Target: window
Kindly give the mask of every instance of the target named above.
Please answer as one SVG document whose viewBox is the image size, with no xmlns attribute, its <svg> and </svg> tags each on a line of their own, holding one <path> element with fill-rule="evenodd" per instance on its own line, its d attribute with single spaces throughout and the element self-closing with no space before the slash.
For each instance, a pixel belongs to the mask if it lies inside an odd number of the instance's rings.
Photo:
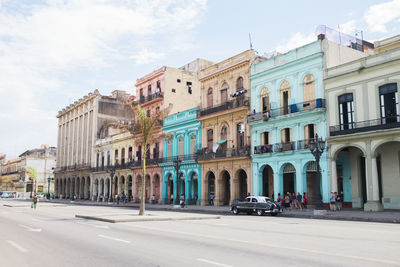
<svg viewBox="0 0 400 267">
<path fill-rule="evenodd" d="M 115 150 L 115 165 L 119 164 L 118 163 L 118 150 Z"/>
<path fill-rule="evenodd" d="M 170 139 L 168 139 L 167 144 L 167 157 L 172 157 L 172 140 Z"/>
<path fill-rule="evenodd" d="M 281 139 L 282 137 L 282 143 L 287 143 L 291 142 L 291 129 L 289 128 L 284 128 L 286 129 L 282 129 L 281 134 L 282 134 Z"/>
<path fill-rule="evenodd" d="M 178 140 L 178 155 L 180 156 L 184 154 L 184 138 L 182 137 L 181 136 Z"/>
<path fill-rule="evenodd" d="M 143 95 L 143 88 L 141 88 L 140 91 L 139 95 L 140 95 L 141 98 Z"/>
<path fill-rule="evenodd" d="M 354 112 L 353 95 L 352 93 L 348 93 L 342 95 L 338 97 L 339 107 L 339 115 L 340 129 L 342 130 L 349 129 L 353 129 L 354 117 Z"/>
<path fill-rule="evenodd" d="M 132 156 L 133 158 L 132 151 L 133 150 L 132 147 L 129 147 L 128 150 L 128 158 L 129 162 L 132 162 L 133 159 Z"/>
<path fill-rule="evenodd" d="M 111 164 L 111 151 L 107 151 L 107 166 L 110 166 Z"/>
<path fill-rule="evenodd" d="M 192 154 L 196 153 L 196 135 L 191 135 L 190 138 L 190 153 Z"/>
<path fill-rule="evenodd" d="M 151 113 L 151 111 L 149 110 L 147 110 L 147 117 L 150 117 Z"/>
<path fill-rule="evenodd" d="M 154 148 L 153 151 L 153 157 L 154 159 L 158 159 L 159 157 L 159 143 L 156 143 Z"/>
<path fill-rule="evenodd" d="M 314 100 L 315 98 L 315 86 L 314 77 L 312 74 L 308 74 L 304 77 L 303 82 L 303 102 L 309 102 Z M 309 105 L 305 107 L 305 109 L 310 108 L 312 108 L 312 105 Z"/>
<path fill-rule="evenodd" d="M 96 167 L 99 167 L 99 161 L 100 155 L 101 154 L 97 153 L 96 162 Z"/>
<path fill-rule="evenodd" d="M 244 124 L 240 123 L 241 124 L 237 124 L 237 147 L 238 149 L 242 149 L 244 146 L 244 139 L 245 129 Z"/>
<path fill-rule="evenodd" d="M 260 93 L 260 108 L 261 112 L 265 113 L 265 112 L 269 111 L 269 95 L 268 88 L 263 88 Z"/>
<path fill-rule="evenodd" d="M 156 107 L 156 113 L 159 113 L 160 111 L 160 107 Z"/>
<path fill-rule="evenodd" d="M 261 145 L 268 145 L 269 143 L 269 132 L 265 132 L 261 133 Z"/>
<path fill-rule="evenodd" d="M 379 87 L 381 113 L 382 123 L 388 123 L 399 122 L 400 120 L 398 114 L 399 116 L 399 106 L 398 95 L 397 84 L 395 83 L 391 83 Z"/>
<path fill-rule="evenodd" d="M 147 144 L 146 147 L 146 159 L 150 159 L 150 144 Z"/>
<path fill-rule="evenodd" d="M 160 81 L 157 81 L 156 84 L 156 89 L 159 91 L 161 91 L 161 85 Z"/>
<path fill-rule="evenodd" d="M 315 137 L 315 125 L 313 124 L 307 124 L 309 125 L 305 125 L 304 130 L 304 134 L 305 140 L 312 139 Z"/>
<path fill-rule="evenodd" d="M 213 145 L 213 130 L 211 129 L 210 128 L 207 132 L 207 148 L 211 151 L 212 151 Z"/>
<path fill-rule="evenodd" d="M 136 152 L 137 154 L 136 155 L 138 159 L 138 161 L 141 161 L 142 157 L 142 147 L 140 146 L 138 146 L 138 151 Z"/>
<path fill-rule="evenodd" d="M 121 153 L 121 164 L 125 164 L 125 148 L 122 148 Z"/>
<path fill-rule="evenodd" d="M 149 97 L 152 93 L 151 85 L 148 85 L 148 95 Z"/>
<path fill-rule="evenodd" d="M 176 91 L 177 90 L 173 88 L 171 91 L 173 92 L 171 93 L 175 93 Z"/>
<path fill-rule="evenodd" d="M 239 90 L 243 89 L 243 78 L 241 77 L 240 76 L 237 80 L 236 85 L 236 89 Z"/>
<path fill-rule="evenodd" d="M 224 151 L 226 151 L 227 147 L 227 127 L 225 126 L 223 126 L 221 130 L 221 134 L 220 136 L 221 140 L 226 140 L 226 142 L 222 143 L 220 146 L 220 148 Z"/>
<path fill-rule="evenodd" d="M 280 87 L 281 95 L 281 115 L 288 114 L 289 112 L 289 106 L 288 102 L 290 95 L 290 84 L 288 81 L 284 81 L 281 85 Z"/>
<path fill-rule="evenodd" d="M 102 152 L 101 166 L 104 167 L 104 152 Z"/>
<path fill-rule="evenodd" d="M 177 83 L 180 83 L 181 81 L 181 79 L 177 79 Z"/>
<path fill-rule="evenodd" d="M 192 82 L 187 82 L 186 84 L 188 89 L 188 93 L 191 94 L 192 94 Z"/>
<path fill-rule="evenodd" d="M 209 88 L 207 94 L 207 107 L 212 107 L 213 105 L 213 89 L 211 88 Z"/>
</svg>

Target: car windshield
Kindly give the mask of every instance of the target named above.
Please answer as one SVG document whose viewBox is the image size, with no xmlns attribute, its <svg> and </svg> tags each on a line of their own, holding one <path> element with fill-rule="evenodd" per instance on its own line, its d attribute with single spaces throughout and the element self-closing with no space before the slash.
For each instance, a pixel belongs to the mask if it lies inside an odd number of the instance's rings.
<svg viewBox="0 0 400 267">
<path fill-rule="evenodd" d="M 265 203 L 271 201 L 268 197 L 260 197 L 259 199 L 258 197 L 258 202 L 262 202 Z"/>
</svg>

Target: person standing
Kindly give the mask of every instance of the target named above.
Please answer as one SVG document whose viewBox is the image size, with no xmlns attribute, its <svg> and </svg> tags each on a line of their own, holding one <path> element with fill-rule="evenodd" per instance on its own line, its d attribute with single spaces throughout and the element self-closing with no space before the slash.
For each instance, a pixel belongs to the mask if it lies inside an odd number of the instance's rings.
<svg viewBox="0 0 400 267">
<path fill-rule="evenodd" d="M 291 198 L 291 204 L 292 204 L 291 208 L 294 209 L 292 208 L 297 208 L 297 204 L 296 195 L 293 191 Z"/>
<path fill-rule="evenodd" d="M 302 204 L 302 196 L 300 192 L 299 191 L 296 198 L 297 202 L 297 208 L 301 210 L 303 209 Z"/>
<path fill-rule="evenodd" d="M 153 194 L 152 197 L 152 204 L 155 204 L 155 194 Z"/>
<path fill-rule="evenodd" d="M 304 193 L 303 191 L 303 200 L 304 208 L 306 209 L 308 208 L 307 204 L 308 206 L 308 198 L 305 191 Z"/>
<path fill-rule="evenodd" d="M 330 209 L 331 211 L 335 211 L 336 209 L 336 197 L 334 193 L 332 192 L 331 191 L 330 198 Z"/>
<path fill-rule="evenodd" d="M 212 193 L 210 193 L 210 205 L 213 206 L 214 204 L 214 194 Z"/>
<path fill-rule="evenodd" d="M 37 206 L 38 199 L 37 195 L 34 195 L 33 200 L 33 206 L 35 210 L 36 208 L 36 204 Z"/>
<path fill-rule="evenodd" d="M 119 205 L 119 195 L 117 194 L 116 193 L 115 198 L 117 205 Z"/>
<path fill-rule="evenodd" d="M 174 197 L 173 193 L 171 193 L 170 198 L 170 204 L 173 204 Z"/>
</svg>

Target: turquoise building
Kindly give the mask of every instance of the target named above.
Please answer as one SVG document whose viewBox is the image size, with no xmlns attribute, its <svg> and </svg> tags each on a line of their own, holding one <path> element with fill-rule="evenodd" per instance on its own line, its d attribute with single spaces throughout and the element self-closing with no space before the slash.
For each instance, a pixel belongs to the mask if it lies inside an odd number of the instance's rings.
<svg viewBox="0 0 400 267">
<path fill-rule="evenodd" d="M 163 130 L 165 134 L 163 145 L 163 161 L 158 165 L 162 167 L 162 202 L 165 204 L 170 203 L 172 193 L 176 200 L 177 196 L 177 176 L 174 164 L 178 159 L 182 162 L 179 171 L 179 195 L 184 194 L 187 204 L 200 204 L 201 192 L 201 165 L 197 163 L 196 156 L 196 151 L 201 148 L 201 124 L 197 119 L 197 108 L 188 110 L 171 115 L 164 119 L 163 126 Z"/>
<path fill-rule="evenodd" d="M 248 122 L 251 127 L 252 139 L 252 165 L 254 194 L 277 198 L 278 193 L 282 195 L 287 192 L 306 193 L 310 194 L 317 177 L 317 166 L 314 158 L 309 149 L 310 140 L 317 134 L 325 140 L 327 136 L 326 109 L 324 97 L 323 72 L 325 61 L 325 51 L 327 46 L 322 39 L 292 50 L 284 54 L 279 54 L 252 65 L 251 70 L 251 107 L 252 113 L 248 117 Z M 321 178 L 320 188 L 324 203 L 328 202 L 330 189 L 329 180 L 329 169 L 327 148 L 320 158 Z"/>
</svg>

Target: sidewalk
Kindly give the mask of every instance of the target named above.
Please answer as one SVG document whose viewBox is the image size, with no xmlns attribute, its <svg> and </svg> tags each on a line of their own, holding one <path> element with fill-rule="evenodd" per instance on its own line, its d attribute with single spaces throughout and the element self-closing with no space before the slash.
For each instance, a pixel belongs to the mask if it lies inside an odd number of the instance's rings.
<svg viewBox="0 0 400 267">
<path fill-rule="evenodd" d="M 376 222 L 389 223 L 400 223 L 400 210 L 389 210 L 381 212 L 365 212 L 359 209 L 347 209 L 335 212 L 327 211 L 327 215 L 314 215 L 313 210 L 287 210 L 277 216 L 282 217 L 306 218 L 315 219 L 324 219 L 333 220 L 354 221 Z M 226 215 L 231 215 L 230 208 L 229 206 L 205 206 L 189 205 L 184 208 L 177 208 L 172 205 L 150 204 L 146 202 L 146 210 L 163 211 L 189 212 L 194 213 Z M 101 206 L 114 206 L 139 209 L 139 203 L 132 203 L 124 204 L 120 202 L 120 204 L 100 202 L 78 200 L 74 201 L 63 199 L 54 199 L 52 200 L 42 199 L 39 201 L 43 202 L 60 203 L 72 205 Z"/>
</svg>

